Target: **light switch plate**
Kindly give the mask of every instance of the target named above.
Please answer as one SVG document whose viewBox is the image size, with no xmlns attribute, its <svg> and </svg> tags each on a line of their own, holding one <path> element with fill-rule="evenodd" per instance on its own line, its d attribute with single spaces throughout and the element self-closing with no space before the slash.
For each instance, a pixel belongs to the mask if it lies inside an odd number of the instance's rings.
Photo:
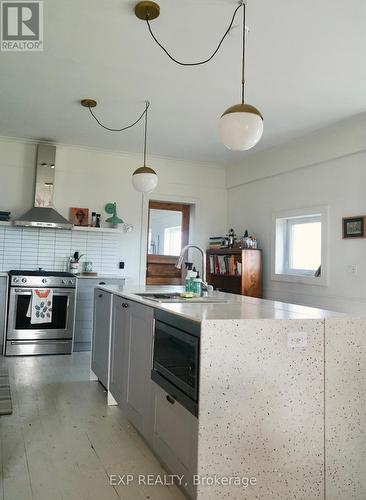
<svg viewBox="0 0 366 500">
<path fill-rule="evenodd" d="M 307 347 L 307 333 L 303 331 L 298 331 L 296 332 L 288 332 L 288 348 L 303 348 Z"/>
</svg>

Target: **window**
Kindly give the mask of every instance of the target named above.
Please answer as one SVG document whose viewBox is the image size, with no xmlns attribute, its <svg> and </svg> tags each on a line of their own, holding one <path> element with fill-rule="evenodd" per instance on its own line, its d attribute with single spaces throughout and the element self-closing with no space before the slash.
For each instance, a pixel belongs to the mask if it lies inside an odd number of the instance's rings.
<svg viewBox="0 0 366 500">
<path fill-rule="evenodd" d="M 324 284 L 326 271 L 325 267 L 326 247 L 326 231 L 327 213 L 326 209 L 321 209 L 319 212 L 310 210 L 296 211 L 279 216 L 275 216 L 274 269 L 274 273 L 272 273 L 272 279 L 317 284 Z"/>
<path fill-rule="evenodd" d="M 164 255 L 179 255 L 182 247 L 181 242 L 181 226 L 174 227 L 169 227 L 164 229 Z"/>
<path fill-rule="evenodd" d="M 321 216 L 317 215 L 312 217 L 297 217 L 287 220 L 286 235 L 286 255 L 285 270 L 288 274 L 309 275 L 314 275 L 319 269 L 321 265 Z"/>
</svg>

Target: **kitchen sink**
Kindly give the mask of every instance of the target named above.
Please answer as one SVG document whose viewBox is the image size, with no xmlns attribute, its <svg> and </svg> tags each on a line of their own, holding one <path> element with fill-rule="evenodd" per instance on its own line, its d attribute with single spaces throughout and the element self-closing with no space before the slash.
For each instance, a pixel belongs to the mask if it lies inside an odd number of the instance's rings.
<svg viewBox="0 0 366 500">
<path fill-rule="evenodd" d="M 186 298 L 180 297 L 180 293 L 138 293 L 134 295 L 136 295 L 149 300 L 162 303 L 227 303 L 229 300 L 218 297 L 208 296 Z"/>
</svg>

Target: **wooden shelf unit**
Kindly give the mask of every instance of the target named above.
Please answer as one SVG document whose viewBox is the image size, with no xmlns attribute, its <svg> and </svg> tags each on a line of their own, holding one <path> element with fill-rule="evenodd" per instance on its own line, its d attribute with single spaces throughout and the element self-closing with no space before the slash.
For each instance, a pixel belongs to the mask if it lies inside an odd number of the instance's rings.
<svg viewBox="0 0 366 500">
<path fill-rule="evenodd" d="M 258 249 L 250 249 L 231 248 L 227 249 L 207 249 L 207 268 L 206 268 L 207 282 L 215 288 L 225 292 L 260 298 L 262 298 L 262 251 Z M 233 274 L 210 273 L 210 268 L 211 256 L 232 256 L 233 254 L 241 264 L 242 270 L 241 275 Z"/>
</svg>

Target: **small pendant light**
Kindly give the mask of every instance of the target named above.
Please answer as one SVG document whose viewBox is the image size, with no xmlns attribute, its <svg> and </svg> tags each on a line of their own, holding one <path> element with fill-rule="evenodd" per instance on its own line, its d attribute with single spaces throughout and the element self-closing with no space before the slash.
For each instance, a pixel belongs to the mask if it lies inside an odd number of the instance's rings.
<svg viewBox="0 0 366 500">
<path fill-rule="evenodd" d="M 242 80 L 241 103 L 232 106 L 225 111 L 221 117 L 219 129 L 222 142 L 229 149 L 239 151 L 249 150 L 257 144 L 263 135 L 263 117 L 259 110 L 253 106 L 245 103 L 245 59 L 246 37 L 246 5 L 243 1 L 243 21 L 242 64 Z"/>
<path fill-rule="evenodd" d="M 147 146 L 147 128 L 148 114 L 149 102 L 146 102 L 145 116 L 144 139 L 144 162 L 143 166 L 134 171 L 132 178 L 132 183 L 135 189 L 140 192 L 145 193 L 150 193 L 156 189 L 158 182 L 158 177 L 155 171 L 151 167 L 146 166 Z"/>
</svg>

